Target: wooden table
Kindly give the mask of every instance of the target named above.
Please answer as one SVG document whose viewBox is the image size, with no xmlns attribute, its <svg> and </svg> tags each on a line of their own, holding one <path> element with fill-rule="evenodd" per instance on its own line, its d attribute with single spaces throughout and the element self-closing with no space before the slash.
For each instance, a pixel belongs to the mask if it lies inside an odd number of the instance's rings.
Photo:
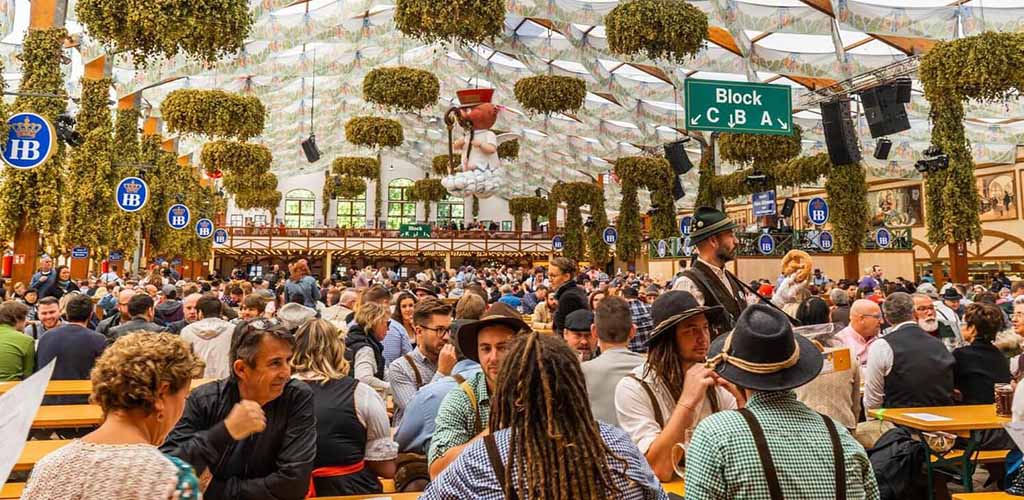
<svg viewBox="0 0 1024 500">
<path fill-rule="evenodd" d="M 951 495 L 953 500 L 1012 500 L 1022 498 L 1017 496 L 1013 496 L 1007 493 L 999 491 L 1001 492 L 964 493 L 955 494 Z"/>
<path fill-rule="evenodd" d="M 56 450 L 71 442 L 70 440 L 31 440 L 26 442 L 21 454 L 14 466 L 14 471 L 28 471 L 32 469 L 38 461 L 51 452 Z"/>
<path fill-rule="evenodd" d="M 934 498 L 933 485 L 933 472 L 936 467 L 952 468 L 960 475 L 961 483 L 969 493 L 973 488 L 973 475 L 976 465 L 972 458 L 980 445 L 982 436 L 979 431 L 1001 429 L 1003 425 L 1010 422 L 1010 418 L 996 416 L 994 403 L 984 405 L 973 405 L 869 410 L 868 414 L 878 419 L 916 430 L 920 433 L 929 432 L 945 432 L 967 438 L 967 444 L 961 454 L 942 454 L 933 450 L 925 443 L 928 455 L 926 465 L 928 485 L 928 498 Z M 945 418 L 937 421 L 922 419 L 911 414 L 928 414 Z"/>
<path fill-rule="evenodd" d="M 18 499 L 21 497 L 23 490 L 25 486 L 25 483 L 5 483 L 0 490 L 0 499 Z"/>
<path fill-rule="evenodd" d="M 38 429 L 53 428 L 67 428 L 97 426 L 102 423 L 102 411 L 98 405 L 46 405 L 40 407 L 33 421 L 32 428 Z"/>
<path fill-rule="evenodd" d="M 315 497 L 309 500 L 357 500 L 380 499 L 403 500 L 413 500 L 418 499 L 422 492 L 411 492 L 409 493 L 384 493 L 365 495 L 337 496 L 327 497 Z"/>
<path fill-rule="evenodd" d="M 679 479 L 674 481 L 663 483 L 662 484 L 663 489 L 668 493 L 674 493 L 680 496 L 685 496 L 685 484 L 683 479 Z"/>
<path fill-rule="evenodd" d="M 50 396 L 89 395 L 92 393 L 92 385 L 90 380 L 52 380 L 48 383 L 45 395 Z M 5 393 L 19 383 L 17 380 L 12 382 L 0 382 L 0 394 Z M 192 381 L 191 388 L 192 390 L 204 384 L 216 380 L 214 379 L 196 379 Z"/>
</svg>

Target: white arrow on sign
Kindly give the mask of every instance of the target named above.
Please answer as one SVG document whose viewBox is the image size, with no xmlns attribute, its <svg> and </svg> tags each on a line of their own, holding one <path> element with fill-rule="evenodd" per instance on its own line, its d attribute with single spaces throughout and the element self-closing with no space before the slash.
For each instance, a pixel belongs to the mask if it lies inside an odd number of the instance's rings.
<svg viewBox="0 0 1024 500">
<path fill-rule="evenodd" d="M 697 115 L 691 118 L 691 125 L 697 125 L 700 117 L 700 115 Z"/>
<path fill-rule="evenodd" d="M 781 119 L 777 119 L 780 125 L 782 130 L 788 130 L 788 124 L 782 120 Z"/>
<path fill-rule="evenodd" d="M 728 125 L 730 128 L 734 128 L 735 125 L 734 118 L 732 115 L 730 115 L 728 123 Z"/>
</svg>

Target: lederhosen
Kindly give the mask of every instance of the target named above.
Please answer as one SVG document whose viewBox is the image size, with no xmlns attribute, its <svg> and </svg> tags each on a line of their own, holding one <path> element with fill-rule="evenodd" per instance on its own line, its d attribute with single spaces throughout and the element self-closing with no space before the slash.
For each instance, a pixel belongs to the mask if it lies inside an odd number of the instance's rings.
<svg viewBox="0 0 1024 500">
<path fill-rule="evenodd" d="M 784 500 L 776 469 L 773 462 L 762 427 L 749 409 L 744 408 L 737 411 L 742 415 L 751 431 L 765 476 L 771 500 Z M 842 448 L 837 430 L 831 418 L 821 415 L 829 434 L 832 445 L 836 491 L 836 500 L 846 500 L 846 480 L 845 461 Z"/>
<path fill-rule="evenodd" d="M 737 318 L 747 305 L 743 287 L 733 275 L 727 271 L 724 271 L 734 291 L 730 292 L 710 267 L 697 259 L 691 268 L 683 272 L 683 276 L 691 280 L 697 287 L 703 296 L 705 307 L 722 306 L 725 310 L 719 314 L 707 314 L 711 329 L 711 340 L 731 331 Z"/>
</svg>

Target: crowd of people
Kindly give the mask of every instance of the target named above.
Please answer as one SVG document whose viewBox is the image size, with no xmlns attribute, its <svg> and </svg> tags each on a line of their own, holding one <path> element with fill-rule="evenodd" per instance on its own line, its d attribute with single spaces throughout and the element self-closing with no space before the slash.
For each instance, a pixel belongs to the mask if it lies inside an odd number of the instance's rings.
<svg viewBox="0 0 1024 500">
<path fill-rule="evenodd" d="M 112 272 L 75 283 L 47 257 L 27 287 L 15 284 L 0 307 L 0 380 L 20 380 L 54 361 L 53 379 L 92 379 L 90 402 L 100 406 L 105 417 L 99 428 L 59 430 L 57 435 L 76 439 L 36 463 L 22 498 L 162 498 L 285 499 L 382 492 L 381 479 L 393 479 L 398 491 L 421 491 L 426 499 L 501 498 L 668 498 L 661 483 L 684 479 L 688 499 L 909 498 L 915 492 L 886 481 L 902 463 L 877 450 L 905 430 L 865 416 L 872 409 L 994 403 L 993 386 L 1021 379 L 1020 342 L 1024 331 L 1024 282 L 1000 283 L 998 291 L 948 284 L 937 289 L 933 279 L 887 281 L 880 266 L 871 266 L 860 281 L 831 281 L 816 270 L 809 285 L 783 302 L 771 300 L 792 289 L 786 278 L 744 283 L 725 268 L 736 252 L 735 224 L 720 211 L 701 207 L 695 212 L 691 242 L 697 247 L 694 262 L 666 283 L 630 272 L 609 273 L 557 256 L 546 266 L 425 269 L 403 279 L 393 269 L 350 269 L 316 280 L 304 259 L 252 278 L 235 269 L 227 279 L 184 280 L 166 263 L 131 278 Z M 823 370 L 824 348 L 849 347 L 854 366 L 848 370 Z M 1014 450 L 1013 443 L 1001 429 L 985 437 L 985 448 Z M 1024 478 L 992 469 L 993 480 L 1011 488 Z M 1013 419 L 1024 422 L 1024 390 L 1014 396 Z M 84 403 L 84 398 L 63 396 L 45 403 Z M 211 380 L 192 388 L 195 377 Z"/>
</svg>

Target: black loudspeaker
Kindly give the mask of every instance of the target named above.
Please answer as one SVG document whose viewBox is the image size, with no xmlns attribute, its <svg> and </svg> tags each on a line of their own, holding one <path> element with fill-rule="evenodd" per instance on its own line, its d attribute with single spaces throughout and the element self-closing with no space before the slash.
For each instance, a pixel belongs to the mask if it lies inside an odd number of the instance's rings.
<svg viewBox="0 0 1024 500">
<path fill-rule="evenodd" d="M 911 97 L 912 83 L 910 78 L 900 78 L 895 81 L 897 101 L 905 104 L 910 103 Z"/>
<path fill-rule="evenodd" d="M 673 195 L 675 200 L 677 201 L 681 199 L 685 196 L 685 191 L 677 175 L 673 184 Z"/>
<path fill-rule="evenodd" d="M 872 137 L 877 138 L 910 129 L 909 118 L 901 98 L 900 92 L 906 92 L 909 103 L 909 87 L 901 91 L 899 82 L 892 82 L 887 84 L 871 88 L 860 93 L 865 115 Z"/>
<path fill-rule="evenodd" d="M 847 98 L 834 101 L 821 103 L 820 107 L 826 144 L 830 159 L 834 165 L 845 165 L 859 162 L 862 158 L 850 113 L 850 102 Z"/>
<path fill-rule="evenodd" d="M 311 134 L 306 140 L 302 141 L 301 146 L 306 158 L 310 163 L 314 163 L 320 159 L 321 153 L 316 144 L 315 139 L 315 135 Z"/>
<path fill-rule="evenodd" d="M 692 169 L 693 165 L 685 151 L 684 145 L 689 139 L 668 143 L 663 146 L 665 157 L 669 162 L 676 175 L 681 175 L 686 173 Z"/>
<path fill-rule="evenodd" d="M 880 160 L 887 160 L 892 146 L 892 142 L 889 139 L 881 138 L 876 143 L 874 154 L 874 158 Z"/>
<path fill-rule="evenodd" d="M 784 217 L 791 217 L 796 204 L 795 200 L 791 199 L 786 199 L 781 210 L 781 215 Z"/>
</svg>

